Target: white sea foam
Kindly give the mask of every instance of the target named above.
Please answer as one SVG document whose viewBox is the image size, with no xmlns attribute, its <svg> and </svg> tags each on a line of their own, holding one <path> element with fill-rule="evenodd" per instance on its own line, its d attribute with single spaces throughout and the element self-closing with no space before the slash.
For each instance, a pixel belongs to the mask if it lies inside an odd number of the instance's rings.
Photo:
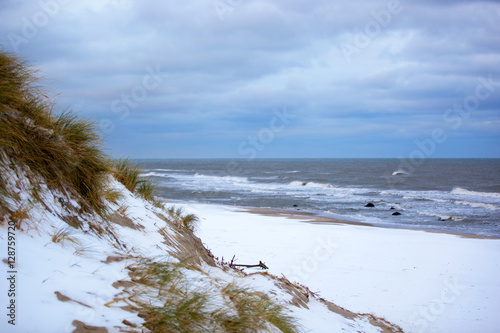
<svg viewBox="0 0 500 333">
<path fill-rule="evenodd" d="M 323 188 L 333 188 L 333 186 L 332 185 L 327 183 L 327 184 L 311 182 L 310 182 L 306 184 L 306 187 Z"/>
<path fill-rule="evenodd" d="M 500 210 L 500 207 L 492 204 L 481 203 L 466 201 L 455 201 L 455 203 L 470 206 L 476 208 L 482 208 L 491 210 L 495 211 Z"/>
<path fill-rule="evenodd" d="M 165 174 L 158 173 L 154 172 L 148 172 L 150 173 L 145 173 L 138 175 L 141 177 L 169 177 L 169 175 Z"/>
<path fill-rule="evenodd" d="M 414 200 L 431 201 L 443 203 L 449 202 L 450 200 L 436 198 L 426 197 L 405 196 L 404 196 L 403 195 L 403 199 L 408 200 Z"/>
<path fill-rule="evenodd" d="M 407 175 L 409 174 L 405 171 L 400 169 L 397 170 L 392 173 L 393 176 L 400 175 Z"/>
<path fill-rule="evenodd" d="M 438 217 L 440 220 L 445 221 L 451 220 L 452 221 L 460 221 L 461 219 L 457 217 L 453 216 L 438 214 L 430 212 L 427 212 L 419 211 L 418 214 L 428 216 L 434 217 Z"/>
<path fill-rule="evenodd" d="M 459 187 L 455 187 L 451 192 L 453 194 L 465 195 L 478 196 L 483 196 L 487 197 L 500 198 L 500 193 L 490 192 L 479 192 L 467 190 Z"/>
<path fill-rule="evenodd" d="M 204 179 L 214 181 L 218 181 L 236 183 L 245 183 L 249 182 L 248 178 L 244 177 L 228 176 L 217 176 L 198 174 L 198 173 L 193 176 L 196 178 Z"/>
<path fill-rule="evenodd" d="M 392 207 L 397 210 L 403 210 L 403 209 L 402 205 L 398 203 L 394 203 L 390 204 L 388 203 L 384 203 L 388 206 Z"/>
<path fill-rule="evenodd" d="M 255 193 L 265 193 L 263 194 L 273 193 L 272 189 L 270 192 L 270 190 L 262 189 L 253 189 L 251 190 L 250 191 L 250 192 Z"/>
<path fill-rule="evenodd" d="M 302 186 L 314 188 L 336 188 L 330 184 L 326 183 L 326 184 L 323 183 L 309 182 L 293 181 L 289 183 L 289 185 L 294 186 Z"/>
</svg>

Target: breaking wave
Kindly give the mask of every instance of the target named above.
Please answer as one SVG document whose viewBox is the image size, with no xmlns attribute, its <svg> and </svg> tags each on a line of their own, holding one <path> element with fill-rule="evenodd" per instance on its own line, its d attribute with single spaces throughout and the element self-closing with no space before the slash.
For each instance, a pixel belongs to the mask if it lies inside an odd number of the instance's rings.
<svg viewBox="0 0 500 333">
<path fill-rule="evenodd" d="M 470 206 L 476 208 L 482 208 L 491 210 L 495 211 L 500 210 L 500 207 L 492 204 L 482 203 L 473 202 L 465 201 L 455 201 L 455 203 Z"/>
<path fill-rule="evenodd" d="M 245 183 L 249 182 L 248 178 L 244 177 L 228 176 L 219 176 L 205 175 L 196 173 L 194 176 L 196 178 L 210 180 L 212 181 L 238 183 Z"/>
<path fill-rule="evenodd" d="M 335 187 L 328 183 L 325 184 L 323 183 L 309 182 L 293 181 L 289 183 L 289 185 L 294 186 L 302 186 L 316 188 L 333 188 Z"/>
<path fill-rule="evenodd" d="M 467 190 L 459 187 L 455 187 L 451 192 L 451 194 L 465 195 L 476 196 L 491 197 L 496 198 L 500 198 L 500 193 L 490 192 L 479 192 Z"/>
<path fill-rule="evenodd" d="M 160 177 L 169 178 L 170 176 L 166 174 L 163 174 L 154 172 L 150 172 L 148 173 L 144 173 L 140 174 L 140 177 Z"/>
<path fill-rule="evenodd" d="M 463 219 L 454 216 L 444 215 L 430 212 L 418 211 L 417 213 L 421 215 L 427 216 L 436 217 L 440 220 L 438 221 L 459 221 Z"/>
</svg>

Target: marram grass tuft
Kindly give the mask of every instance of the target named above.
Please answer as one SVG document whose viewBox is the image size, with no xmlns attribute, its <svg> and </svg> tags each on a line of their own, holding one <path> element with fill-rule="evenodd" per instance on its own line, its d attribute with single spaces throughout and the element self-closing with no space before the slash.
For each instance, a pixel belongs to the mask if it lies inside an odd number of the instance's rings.
<svg viewBox="0 0 500 333">
<path fill-rule="evenodd" d="M 57 116 L 53 112 L 51 103 L 40 87 L 35 84 L 39 81 L 34 74 L 21 60 L 14 56 L 4 52 L 0 52 L 0 152 L 3 156 L 0 163 L 14 163 L 20 166 L 28 167 L 33 176 L 40 176 L 50 188 L 58 190 L 62 193 L 66 193 L 78 200 L 83 210 L 104 213 L 104 201 L 102 195 L 105 184 L 105 177 L 109 170 L 107 159 L 101 150 L 99 137 L 92 122 L 78 118 L 70 112 L 65 112 Z M 0 180 L 1 187 L 5 180 Z"/>
</svg>

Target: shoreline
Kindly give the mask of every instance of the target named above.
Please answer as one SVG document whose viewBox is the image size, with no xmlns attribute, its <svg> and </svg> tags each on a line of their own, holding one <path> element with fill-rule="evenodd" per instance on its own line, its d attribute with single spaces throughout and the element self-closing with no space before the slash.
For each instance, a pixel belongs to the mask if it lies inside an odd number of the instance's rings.
<svg viewBox="0 0 500 333">
<path fill-rule="evenodd" d="M 322 216 L 312 212 L 302 211 L 295 211 L 291 210 L 270 208 L 250 207 L 239 207 L 242 209 L 241 212 L 247 212 L 249 213 L 267 216 L 279 216 L 297 220 L 303 220 L 304 222 L 315 223 L 321 223 L 328 224 L 332 223 L 337 224 L 345 224 L 363 226 L 367 226 L 376 227 L 376 225 L 364 222 L 349 221 L 347 220 L 330 217 Z"/>
<path fill-rule="evenodd" d="M 469 239 L 500 239 L 500 237 L 487 236 L 470 234 L 464 234 L 444 231 L 421 229 L 403 227 L 381 226 L 369 223 L 345 220 L 331 217 L 322 216 L 312 212 L 302 211 L 297 211 L 282 209 L 251 207 L 239 207 L 238 212 L 243 212 L 272 217 L 283 217 L 308 223 L 315 224 L 340 224 L 349 225 L 370 227 L 387 229 L 406 230 L 427 232 L 432 233 L 453 235 Z"/>
</svg>

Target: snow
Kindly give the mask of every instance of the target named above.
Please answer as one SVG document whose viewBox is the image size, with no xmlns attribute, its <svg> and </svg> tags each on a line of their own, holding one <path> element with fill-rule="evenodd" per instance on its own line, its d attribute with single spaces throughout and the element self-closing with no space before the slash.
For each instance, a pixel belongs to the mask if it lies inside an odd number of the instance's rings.
<svg viewBox="0 0 500 333">
<path fill-rule="evenodd" d="M 307 286 L 325 298 L 344 308 L 360 313 L 370 313 L 396 323 L 406 332 L 497 332 L 500 325 L 498 313 L 500 306 L 500 239 L 470 239 L 448 234 L 341 224 L 313 224 L 283 217 L 258 215 L 240 211 L 232 207 L 197 204 L 189 204 L 187 208 L 203 217 L 197 233 L 214 255 L 229 260 L 236 254 L 236 263 L 255 264 L 261 260 L 270 268 L 269 272 L 279 276 L 283 273 L 291 280 Z M 316 327 L 312 332 L 331 332 L 327 327 Z M 316 315 L 320 312 L 310 311 Z"/>
<path fill-rule="evenodd" d="M 104 309 L 104 304 L 113 300 L 114 295 L 119 291 L 112 287 L 114 281 L 127 278 L 123 263 L 105 264 L 92 258 L 75 257 L 71 252 L 58 248 L 58 244 L 51 243 L 45 244 L 44 238 L 32 237 L 21 234 L 19 238 L 20 249 L 18 271 L 20 272 L 18 282 L 19 295 L 17 300 L 19 312 L 15 331 L 22 332 L 37 332 L 41 331 L 68 332 L 74 329 L 71 324 L 73 319 L 85 322 L 92 322 L 94 326 L 109 326 L 120 325 L 123 319 L 138 322 L 136 315 L 117 308 Z M 58 300 L 55 295 L 55 291 L 89 306 L 85 307 L 73 302 L 64 303 Z"/>
<path fill-rule="evenodd" d="M 201 218 L 196 233 L 216 257 L 227 262 L 235 255 L 236 263 L 253 265 L 263 260 L 269 268 L 268 272 L 278 277 L 282 276 L 308 287 L 325 299 L 355 313 L 376 315 L 398 325 L 408 332 L 495 332 L 500 325 L 497 313 L 500 308 L 500 288 L 499 239 L 471 239 L 448 234 L 343 224 L 310 223 L 281 216 L 268 216 L 253 214 L 236 207 L 186 203 L 175 205 L 183 207 L 187 213 L 195 213 Z M 140 326 L 144 321 L 135 313 L 119 308 L 127 303 L 118 300 L 127 292 L 112 285 L 119 280 L 130 281 L 128 266 L 137 263 L 138 258 L 164 259 L 173 262 L 179 261 L 167 254 L 171 251 L 159 229 L 175 239 L 175 234 L 156 213 L 160 210 L 126 190 L 120 183 L 114 181 L 109 185 L 124 194 L 117 204 L 108 204 L 112 211 L 122 210 L 140 228 L 134 229 L 114 224 L 109 226 L 120 241 L 121 246 L 109 235 L 96 236 L 86 226 L 81 229 L 69 228 L 61 218 L 67 213 L 59 202 L 62 197 L 42 186 L 40 194 L 46 206 L 32 202 L 28 191 L 29 185 L 20 177 L 11 174 L 9 184 L 22 197 L 12 206 L 29 207 L 29 218 L 22 222 L 22 230 L 16 230 L 16 301 L 17 309 L 16 326 L 9 325 L 4 317 L 0 322 L 0 332 L 71 332 L 76 328 L 71 324 L 76 320 L 114 332 L 124 327 L 123 320 Z M 364 315 L 351 318 L 331 311 L 320 300 L 310 297 L 306 307 L 291 306 L 292 295 L 282 288 L 269 275 L 247 274 L 202 264 L 202 271 L 186 270 L 184 274 L 193 288 L 207 288 L 215 299 L 224 300 L 219 290 L 230 283 L 271 295 L 277 303 L 288 307 L 306 332 L 380 332 Z M 7 265 L 1 263 L 0 293 L 8 290 Z M 2 260 L 6 257 L 7 230 L 4 223 L 0 229 Z M 53 242 L 53 236 L 58 232 L 67 232 L 60 242 Z M 141 293 L 154 298 L 155 291 L 142 288 Z M 109 256 L 122 256 L 125 260 L 106 262 Z M 245 269 L 248 274 L 261 269 Z M 7 299 L 2 295 L 2 307 Z"/>
<path fill-rule="evenodd" d="M 72 323 L 76 320 L 92 326 L 104 327 L 110 332 L 117 332 L 127 327 L 123 325 L 124 320 L 140 326 L 144 321 L 137 314 L 118 307 L 128 305 L 122 298 L 130 295 L 120 286 L 113 286 L 116 281 L 130 281 L 128 266 L 136 264 L 140 258 L 163 259 L 173 262 L 179 261 L 168 255 L 169 249 L 158 229 L 174 237 L 176 232 L 168 228 L 163 220 L 156 215 L 159 209 L 130 193 L 120 183 L 113 181 L 110 186 L 124 194 L 117 204 L 108 204 L 112 212 L 126 207 L 126 214 L 139 228 L 133 229 L 119 225 L 108 225 L 119 240 L 120 245 L 108 234 L 96 235 L 84 224 L 81 229 L 70 228 L 61 218 L 68 213 L 60 203 L 63 196 L 49 191 L 46 187 L 42 187 L 39 194 L 45 205 L 32 200 L 28 191 L 29 184 L 24 184 L 21 177 L 13 177 L 12 187 L 23 195 L 20 201 L 12 202 L 12 206 L 29 207 L 29 218 L 23 221 L 21 230 L 16 230 L 16 326 L 10 325 L 5 317 L 6 309 L 0 324 L 0 332 L 72 332 L 75 328 Z M 306 308 L 300 308 L 287 303 L 292 300 L 292 295 L 277 285 L 276 280 L 264 275 L 245 275 L 237 271 L 202 265 L 202 271 L 185 269 L 184 274 L 190 284 L 190 289 L 204 288 L 213 294 L 213 299 L 223 300 L 220 289 L 231 283 L 253 290 L 268 293 L 278 303 L 289 308 L 299 321 L 305 332 L 329 332 L 333 331 L 356 332 L 376 332 L 380 331 L 364 318 L 349 319 L 331 311 L 318 299 L 310 298 Z M 283 254 L 279 251 L 267 251 L 267 244 L 263 247 L 257 242 L 251 242 L 252 238 L 268 231 L 263 229 L 257 230 L 250 224 L 241 224 L 239 230 L 233 229 L 238 235 L 245 225 L 248 244 L 242 253 L 259 255 L 240 258 L 253 263 L 255 258 L 264 258 L 270 262 L 279 262 Z M 234 218 L 242 216 L 254 217 L 248 214 L 244 215 L 215 206 L 199 206 L 195 208 L 189 207 L 187 213 L 196 212 L 201 218 L 206 217 L 202 224 L 204 232 L 208 221 L 215 221 L 214 226 L 218 223 L 235 223 Z M 240 253 L 243 243 L 233 240 L 234 235 L 229 227 L 226 232 L 213 229 L 209 241 L 212 245 L 214 238 L 224 249 L 224 253 Z M 0 291 L 5 294 L 9 288 L 7 277 L 8 265 L 1 263 L 3 276 L 0 280 Z M 269 224 L 270 228 L 287 230 L 291 222 L 283 219 L 272 219 Z M 4 252 L 7 248 L 7 230 L 4 222 L 0 228 L 0 247 Z M 138 292 L 146 297 L 154 297 L 156 290 L 147 290 L 147 286 L 141 286 Z M 296 245 L 282 243 L 284 249 L 291 254 Z M 54 242 L 53 236 L 57 233 L 66 233 L 62 240 Z M 106 262 L 109 256 L 124 257 L 121 261 Z M 96 217 L 81 216 L 82 221 L 87 223 Z M 1 302 L 4 309 L 8 298 L 2 296 Z M 273 243 L 273 238 L 269 237 L 267 241 Z M 274 268 L 271 272 L 282 273 Z M 263 250 L 267 256 L 261 255 Z M 299 236 L 295 241 L 301 241 Z"/>
</svg>

